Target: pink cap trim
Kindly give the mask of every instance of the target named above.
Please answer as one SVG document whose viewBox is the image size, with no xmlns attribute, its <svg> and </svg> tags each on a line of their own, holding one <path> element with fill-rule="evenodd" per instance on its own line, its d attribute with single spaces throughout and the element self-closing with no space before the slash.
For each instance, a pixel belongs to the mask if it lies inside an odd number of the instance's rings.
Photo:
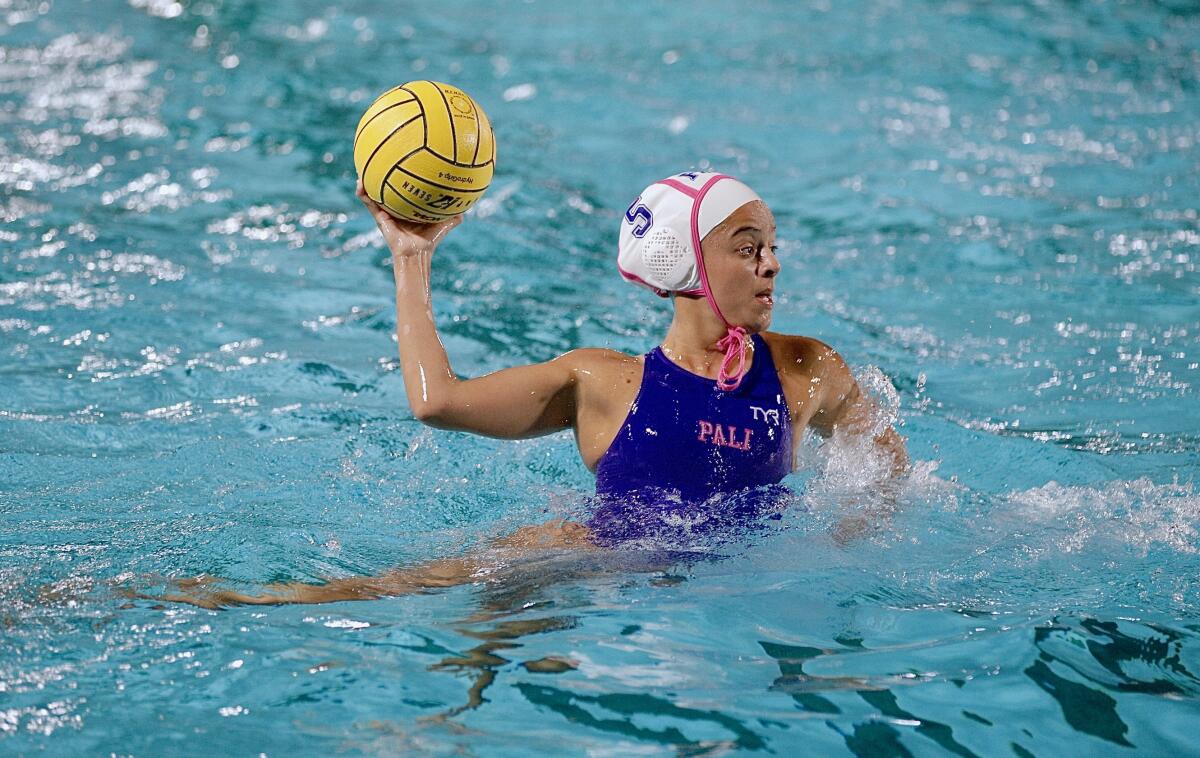
<svg viewBox="0 0 1200 758">
<path fill-rule="evenodd" d="M 709 185 L 722 178 L 727 178 L 723 175 L 718 175 L 711 178 L 699 192 L 672 178 L 664 179 L 656 183 L 669 186 L 693 198 L 698 205 L 698 196 L 702 198 L 704 193 Z"/>
<path fill-rule="evenodd" d="M 657 295 L 664 298 L 668 297 L 670 293 L 651 284 L 635 274 L 627 271 L 621 267 L 618 262 L 617 267 L 621 275 L 627 280 L 636 282 L 649 288 Z"/>
</svg>

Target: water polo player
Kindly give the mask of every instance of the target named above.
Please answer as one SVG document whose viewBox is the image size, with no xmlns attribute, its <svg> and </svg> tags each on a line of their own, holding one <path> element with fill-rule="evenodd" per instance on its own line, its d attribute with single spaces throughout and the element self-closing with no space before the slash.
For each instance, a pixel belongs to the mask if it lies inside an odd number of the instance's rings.
<svg viewBox="0 0 1200 758">
<path fill-rule="evenodd" d="M 710 501 L 721 494 L 779 482 L 793 467 L 796 445 L 806 427 L 822 435 L 862 433 L 871 428 L 872 402 L 860 390 L 843 360 L 832 348 L 812 338 L 769 333 L 779 261 L 775 253 L 775 220 L 766 204 L 744 183 L 722 174 L 688 172 L 651 184 L 629 207 L 621 223 L 617 264 L 622 276 L 674 301 L 674 318 L 660 346 L 638 358 L 608 349 L 578 349 L 545 363 L 511 368 L 473 379 L 458 379 L 437 334 L 431 308 L 430 267 L 436 246 L 458 219 L 430 226 L 398 221 L 359 191 L 392 252 L 397 293 L 399 351 L 408 398 L 415 416 L 431 426 L 504 438 L 524 438 L 572 428 L 585 466 L 597 473 L 597 493 L 605 500 L 642 500 L 649 491 L 661 500 Z M 903 469 L 907 462 L 901 438 L 889 427 L 875 441 Z"/>
<path fill-rule="evenodd" d="M 453 371 L 433 320 L 430 280 L 432 258 L 440 241 L 461 221 L 461 215 L 434 225 L 399 220 L 366 196 L 360 180 L 356 193 L 372 214 L 392 254 L 397 300 L 397 336 L 406 392 L 415 417 L 432 426 L 502 438 L 526 438 L 572 428 L 584 464 L 596 474 L 598 505 L 585 525 L 563 520 L 524 528 L 492 544 L 509 558 L 533 548 L 596 548 L 643 537 L 649 524 L 663 525 L 662 512 L 703 508 L 709 523 L 734 523 L 754 514 L 764 500 L 752 496 L 777 484 L 792 470 L 802 433 L 809 427 L 821 435 L 873 435 L 873 405 L 836 351 L 816 339 L 769 332 L 780 264 L 776 254 L 774 217 L 766 204 L 744 183 L 722 174 L 688 172 L 651 184 L 629 207 L 621 223 L 617 266 L 622 276 L 674 301 L 674 318 L 660 345 L 639 358 L 599 347 L 574 350 L 548 362 L 505 369 L 479 378 L 461 379 Z M 270 585 L 265 596 L 219 591 L 168 598 L 207 604 L 317 602 L 375 597 L 466 583 L 503 558 L 492 554 L 439 560 L 377 576 L 336 579 L 322 585 Z M 870 441 L 891 459 L 896 475 L 908 466 L 903 441 L 889 426 Z"/>
</svg>

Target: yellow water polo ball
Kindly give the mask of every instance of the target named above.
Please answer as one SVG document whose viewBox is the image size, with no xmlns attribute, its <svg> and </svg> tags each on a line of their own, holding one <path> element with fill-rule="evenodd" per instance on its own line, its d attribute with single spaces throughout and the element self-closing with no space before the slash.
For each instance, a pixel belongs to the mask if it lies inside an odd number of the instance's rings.
<svg viewBox="0 0 1200 758">
<path fill-rule="evenodd" d="M 471 97 L 457 87 L 423 79 L 398 86 L 380 95 L 361 117 L 354 138 L 354 162 L 368 196 L 398 218 L 425 223 L 438 222 L 466 211 L 481 197 L 492 179 L 496 153 L 494 133 L 486 114 Z"/>
</svg>

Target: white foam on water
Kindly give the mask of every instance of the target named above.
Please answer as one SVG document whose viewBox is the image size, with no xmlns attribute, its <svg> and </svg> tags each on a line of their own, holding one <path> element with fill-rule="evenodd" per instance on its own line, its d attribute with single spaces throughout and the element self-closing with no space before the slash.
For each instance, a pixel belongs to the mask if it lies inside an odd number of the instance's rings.
<svg viewBox="0 0 1200 758">
<path fill-rule="evenodd" d="M 1200 496 L 1191 483 L 1156 484 L 1146 477 L 1128 481 L 1115 481 L 1096 486 L 1066 485 L 1053 481 L 1041 486 L 1008 494 L 1007 501 L 1019 516 L 1032 525 L 1066 527 L 1071 533 L 1058 540 L 1057 546 L 1064 552 L 1078 551 L 1101 538 L 1113 538 L 1136 548 L 1143 556 L 1153 547 L 1162 546 L 1181 553 L 1200 554 Z"/>
<path fill-rule="evenodd" d="M 937 475 L 939 461 L 911 461 L 908 472 L 900 478 L 893 474 L 894 460 L 889 451 L 876 444 L 875 440 L 890 428 L 900 431 L 903 423 L 900 414 L 900 395 L 888 377 L 878 367 L 868 366 L 856 373 L 856 380 L 874 406 L 868 431 L 859 435 L 837 434 L 823 441 L 810 433 L 798 453 L 798 468 L 817 471 L 816 476 L 808 482 L 803 499 L 804 504 L 818 511 L 833 509 L 893 511 L 904 502 L 938 503 L 951 510 L 961 488 Z"/>
</svg>

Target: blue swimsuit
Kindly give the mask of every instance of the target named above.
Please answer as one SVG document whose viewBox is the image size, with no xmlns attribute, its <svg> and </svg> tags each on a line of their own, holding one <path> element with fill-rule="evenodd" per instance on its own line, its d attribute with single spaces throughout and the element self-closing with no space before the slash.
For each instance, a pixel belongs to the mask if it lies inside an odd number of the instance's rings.
<svg viewBox="0 0 1200 758">
<path fill-rule="evenodd" d="M 753 364 L 736 391 L 720 391 L 714 381 L 692 373 L 668 360 L 658 346 L 647 354 L 641 388 L 619 433 L 596 467 L 596 487 L 600 502 L 588 524 L 598 542 L 611 544 L 648 537 L 656 525 L 683 524 L 694 533 L 744 522 L 771 507 L 771 498 L 762 498 L 764 485 L 777 485 L 792 469 L 792 439 L 790 413 L 769 349 L 760 335 L 753 335 Z"/>
</svg>

